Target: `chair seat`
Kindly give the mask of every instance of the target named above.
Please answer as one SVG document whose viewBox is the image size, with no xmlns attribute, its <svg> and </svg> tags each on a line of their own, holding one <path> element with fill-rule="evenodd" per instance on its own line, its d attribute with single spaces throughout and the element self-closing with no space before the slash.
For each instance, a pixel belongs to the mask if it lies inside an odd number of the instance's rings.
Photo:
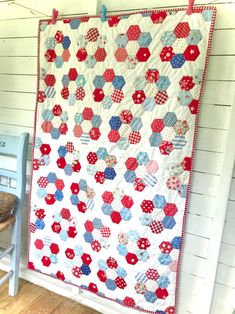
<svg viewBox="0 0 235 314">
<path fill-rule="evenodd" d="M 10 193 L 4 192 L 0 192 L 0 223 L 8 219 L 8 218 L 12 211 L 15 206 L 17 198 L 16 195 Z"/>
<path fill-rule="evenodd" d="M 1 222 L 0 223 L 0 232 L 4 231 L 6 229 L 15 222 L 15 216 L 12 214 L 8 216 L 8 217 L 5 221 Z"/>
</svg>

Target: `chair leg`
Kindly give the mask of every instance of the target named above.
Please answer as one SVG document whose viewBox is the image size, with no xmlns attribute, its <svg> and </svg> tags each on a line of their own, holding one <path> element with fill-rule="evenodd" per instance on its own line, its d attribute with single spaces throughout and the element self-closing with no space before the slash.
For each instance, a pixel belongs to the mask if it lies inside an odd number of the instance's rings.
<svg viewBox="0 0 235 314">
<path fill-rule="evenodd" d="M 13 270 L 13 274 L 9 280 L 9 294 L 10 296 L 14 296 L 18 293 L 19 279 L 20 257 L 20 252 L 21 232 L 21 221 L 22 221 L 21 217 L 18 216 L 20 215 L 16 215 L 16 220 L 12 228 L 12 238 L 11 242 L 15 247 L 12 252 L 11 257 L 10 266 L 10 270 Z"/>
</svg>

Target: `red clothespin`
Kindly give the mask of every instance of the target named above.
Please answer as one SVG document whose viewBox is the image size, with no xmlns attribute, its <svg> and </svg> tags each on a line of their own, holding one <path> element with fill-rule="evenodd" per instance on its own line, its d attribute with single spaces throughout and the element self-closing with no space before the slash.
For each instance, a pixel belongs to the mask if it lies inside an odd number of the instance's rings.
<svg viewBox="0 0 235 314">
<path fill-rule="evenodd" d="M 186 12 L 189 16 L 190 15 L 193 13 L 193 9 L 194 1 L 196 0 L 189 0 L 189 2 L 188 7 Z"/>
<path fill-rule="evenodd" d="M 52 16 L 51 23 L 54 24 L 56 23 L 58 15 L 58 9 L 57 11 L 54 7 L 52 11 Z"/>
</svg>

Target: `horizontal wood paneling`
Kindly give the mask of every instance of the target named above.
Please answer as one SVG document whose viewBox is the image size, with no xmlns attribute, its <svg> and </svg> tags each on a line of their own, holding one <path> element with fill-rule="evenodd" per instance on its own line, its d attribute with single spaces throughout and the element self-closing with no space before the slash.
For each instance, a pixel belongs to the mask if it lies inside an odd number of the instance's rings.
<svg viewBox="0 0 235 314">
<path fill-rule="evenodd" d="M 204 257 L 202 258 L 207 258 L 207 253 L 209 240 L 198 236 L 187 233 L 187 236 L 185 236 L 184 243 L 183 252 L 197 256 Z"/>
<path fill-rule="evenodd" d="M 198 194 L 191 192 L 189 198 L 189 204 L 188 211 L 191 213 L 205 217 L 213 217 L 215 213 L 215 211 L 216 197 L 209 196 L 207 195 Z"/>
<path fill-rule="evenodd" d="M 226 265 L 231 266 L 235 268 L 235 250 L 233 245 L 225 243 L 222 243 L 221 246 L 219 261 L 221 263 Z"/>
<path fill-rule="evenodd" d="M 235 227 L 235 181 L 233 178 L 230 193 L 229 199 L 233 199 L 228 202 L 227 214 L 226 216 L 223 234 L 221 246 L 220 251 L 219 262 L 217 272 L 215 288 L 212 307 L 211 314 L 217 314 L 217 307 L 220 306 L 225 308 L 227 312 L 225 313 L 233 313 L 231 308 L 235 308 L 234 296 L 235 294 L 235 231 L 234 233 Z"/>
<path fill-rule="evenodd" d="M 22 19 L 19 23 L 15 23 L 10 20 L 0 20 L 0 38 L 19 37 L 29 37 L 36 36 L 38 31 L 38 23 L 40 19 L 41 18 L 30 18 L 26 19 Z M 0 7 L 1 9 L 1 5 L 0 3 Z"/>
<path fill-rule="evenodd" d="M 218 79 L 214 81 L 207 81 L 206 84 L 206 88 L 204 91 L 202 99 L 202 103 L 211 104 L 229 105 L 233 104 L 234 98 L 235 81 L 220 81 L 219 76 Z"/>
<path fill-rule="evenodd" d="M 222 242 L 230 244 L 234 246 L 235 246 L 235 231 L 234 233 L 235 227 L 235 222 L 227 221 L 226 220 L 224 227 L 224 231 L 223 235 Z"/>
<path fill-rule="evenodd" d="M 187 228 L 187 232 L 201 237 L 210 238 L 212 223 L 212 218 L 210 217 L 204 217 L 189 213 L 187 216 L 187 220 L 186 224 Z"/>
<path fill-rule="evenodd" d="M 191 274 L 196 276 L 202 278 L 204 277 L 205 267 L 205 258 L 197 256 L 190 254 L 185 253 L 182 255 L 181 264 L 181 269 L 184 270 L 185 273 Z"/>
<path fill-rule="evenodd" d="M 219 152 L 224 153 L 226 134 L 227 132 L 224 130 L 217 130 L 206 128 L 198 128 L 198 132 L 197 139 L 196 148 L 202 150 L 215 152 Z"/>
<path fill-rule="evenodd" d="M 32 57 L 11 57 L 11 62 L 9 66 L 9 57 L 0 57 L 0 69 L 1 73 L 0 74 L 19 74 L 32 75 L 36 76 L 37 74 L 37 57 L 36 56 Z"/>
<path fill-rule="evenodd" d="M 54 0 L 43 4 L 43 6 L 41 6 L 40 2 L 35 1 L 34 3 L 30 2 L 26 0 L 20 0 L 15 4 L 13 1 L 9 2 L 4 2 L 0 3 L 1 15 L 0 20 L 11 19 L 20 19 L 36 17 L 46 18 L 50 18 L 52 13 L 52 9 L 55 7 L 59 9 L 61 15 L 63 12 L 74 14 L 74 13 L 79 14 L 84 13 L 82 14 L 87 14 L 87 12 L 90 14 L 95 14 L 96 8 L 96 0 L 89 0 L 89 6 L 87 6 L 87 2 L 84 0 L 79 0 L 79 4 L 74 0 L 70 0 L 70 5 L 68 6 L 66 2 L 63 1 L 59 2 Z"/>
<path fill-rule="evenodd" d="M 197 150 L 196 149 L 194 164 L 194 168 L 193 166 L 194 171 L 207 173 L 220 175 L 219 174 L 221 173 L 222 161 L 222 154 L 218 153 L 205 151 Z"/>
<path fill-rule="evenodd" d="M 32 140 L 33 128 L 31 127 L 20 126 L 16 125 L 17 126 L 4 123 L 0 123 L 0 133 L 5 134 L 13 135 L 17 136 L 24 132 L 28 132 L 30 135 L 29 140 L 32 144 Z"/>
<path fill-rule="evenodd" d="M 229 120 L 231 109 L 231 108 L 227 106 L 207 105 L 202 104 L 201 107 L 200 115 L 199 120 L 199 126 L 214 129 L 223 129 L 227 130 L 229 126 Z M 213 119 L 210 118 L 213 117 Z"/>
<path fill-rule="evenodd" d="M 233 178 L 232 181 L 231 186 L 231 190 L 230 194 L 229 199 L 235 201 L 235 178 Z"/>
<path fill-rule="evenodd" d="M 228 207 L 227 211 L 226 220 L 227 221 L 235 222 L 235 201 L 229 201 L 228 203 Z"/>
<path fill-rule="evenodd" d="M 11 108 L 19 109 L 24 110 L 30 110 L 34 111 L 35 110 L 36 100 L 36 89 L 34 93 L 30 93 L 24 92 L 23 93 L 17 92 L 7 91 L 9 92 L 4 92 L 0 91 L 0 107 Z"/>
<path fill-rule="evenodd" d="M 232 314 L 234 313 L 235 305 L 235 299 L 234 297 L 235 293 L 235 289 L 216 283 L 215 285 L 214 294 L 214 300 L 212 305 L 211 314 Z"/>
<path fill-rule="evenodd" d="M 32 127 L 34 123 L 34 112 L 30 110 L 23 110 L 17 109 L 19 110 L 7 108 L 1 108 L 0 123 L 3 123 L 7 121 L 8 124 L 19 125 L 27 127 Z M 18 115 L 16 113 L 17 111 Z"/>
<path fill-rule="evenodd" d="M 210 60 L 206 80 L 206 85 L 202 100 L 194 166 L 192 187 L 190 195 L 186 227 L 185 244 L 183 248 L 179 296 L 178 314 L 199 313 L 195 310 L 200 301 L 200 292 L 206 278 L 205 267 L 210 240 L 213 218 L 215 214 L 217 189 L 220 178 L 231 108 L 234 101 L 235 79 L 235 43 L 233 39 L 235 34 L 235 1 L 218 0 L 214 2 L 218 11 L 216 22 Z M 17 0 L 20 4 L 28 6 L 29 9 L 5 3 L 0 1 L 0 113 L 0 132 L 15 135 L 27 131 L 31 134 L 30 143 L 32 142 L 36 87 L 37 47 L 37 37 L 38 20 L 45 14 L 50 16 L 52 8 L 56 7 L 62 15 L 78 14 L 79 12 L 96 11 L 90 0 L 88 6 L 85 0 L 80 1 L 70 0 L 69 5 L 64 1 L 51 0 L 43 5 L 37 0 Z M 211 314 L 228 314 L 222 309 L 231 309 L 233 300 L 231 294 L 235 290 L 228 287 L 234 277 L 235 251 L 234 224 L 235 183 L 235 177 L 232 184 L 224 234 L 221 248 L 218 271 L 215 289 L 214 304 Z M 118 1 L 102 0 L 107 6 L 109 10 L 125 10 L 167 6 L 174 7 L 178 4 L 173 0 L 166 0 L 162 2 L 154 0 L 145 1 L 141 0 Z M 22 247 L 22 256 L 26 257 L 27 229 L 27 218 L 28 204 L 26 200 L 23 218 Z M 27 174 L 30 175 L 31 143 L 29 147 Z M 180 5 L 187 5 L 188 0 L 181 0 Z M 8 159 L 7 165 L 12 168 L 14 164 Z M 197 0 L 196 4 L 207 3 L 203 0 Z M 1 243 L 7 236 L 0 236 Z M 219 305 L 222 312 L 216 311 Z"/>
<path fill-rule="evenodd" d="M 217 189 L 219 181 L 219 176 L 209 174 L 201 173 L 194 173 L 191 187 L 191 191 L 198 193 L 214 196 L 216 196 Z"/>
<path fill-rule="evenodd" d="M 31 76 L 23 75 L 0 75 L 0 85 L 1 91 L 10 91 L 25 92 L 30 93 L 28 92 L 35 93 L 36 89 L 36 75 L 32 77 Z"/>
<path fill-rule="evenodd" d="M 227 286 L 235 289 L 235 268 L 229 265 L 227 265 L 219 263 L 218 265 L 216 281 L 217 283 L 226 285 Z"/>
<path fill-rule="evenodd" d="M 4 38 L 0 39 L 1 50 L 0 51 L 0 56 L 36 56 L 37 54 L 37 39 L 35 34 L 35 38 L 28 38 L 24 37 L 20 38 Z"/>
<path fill-rule="evenodd" d="M 208 81 L 209 80 L 215 80 L 224 81 L 222 80 L 230 81 L 234 81 L 235 79 L 235 55 L 223 56 L 225 55 L 215 56 L 211 55 L 213 56 L 210 56 L 210 60 L 206 77 Z M 220 70 L 223 69 L 223 71 Z"/>
</svg>

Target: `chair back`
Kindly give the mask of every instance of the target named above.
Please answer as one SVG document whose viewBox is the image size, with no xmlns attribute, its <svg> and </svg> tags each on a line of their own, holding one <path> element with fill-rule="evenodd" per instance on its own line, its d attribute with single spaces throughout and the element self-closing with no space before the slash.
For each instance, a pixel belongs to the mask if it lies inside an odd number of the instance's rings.
<svg viewBox="0 0 235 314">
<path fill-rule="evenodd" d="M 14 194 L 17 196 L 20 203 L 23 203 L 25 194 L 26 179 L 26 175 L 27 153 L 28 149 L 29 133 L 22 133 L 19 137 L 7 135 L 0 134 L 0 156 L 15 157 L 16 161 L 16 170 L 9 169 L 3 160 L 7 159 L 0 160 L 0 191 Z"/>
</svg>

